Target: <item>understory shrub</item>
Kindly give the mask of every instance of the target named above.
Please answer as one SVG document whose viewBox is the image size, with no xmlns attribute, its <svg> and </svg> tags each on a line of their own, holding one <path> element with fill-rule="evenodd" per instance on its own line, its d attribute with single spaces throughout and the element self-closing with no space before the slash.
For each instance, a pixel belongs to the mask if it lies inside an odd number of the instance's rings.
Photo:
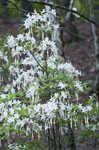
<svg viewBox="0 0 99 150">
<path fill-rule="evenodd" d="M 50 9 L 50 7 L 45 7 L 40 13 L 35 10 L 32 14 L 28 14 L 23 26 L 24 32 L 19 34 L 15 37 L 12 35 L 8 35 L 4 49 L 0 51 L 0 57 L 4 65 L 1 66 L 2 70 L 5 66 L 5 72 L 8 72 L 7 80 L 5 83 L 3 77 L 1 77 L 1 81 L 0 100 L 0 132 L 1 148 L 4 140 L 6 149 L 11 150 L 34 150 L 37 148 L 44 150 L 48 149 L 50 140 L 55 141 L 54 135 L 57 135 L 56 139 L 57 141 L 56 145 L 58 150 L 57 142 L 58 143 L 63 141 L 58 137 L 62 137 L 62 133 L 63 127 L 68 128 L 68 123 L 71 128 L 77 128 L 88 129 L 91 133 L 95 133 L 96 130 L 99 126 L 98 120 L 97 120 L 99 113 L 99 107 L 98 103 L 94 103 L 94 96 L 89 97 L 89 101 L 84 105 L 79 102 L 79 93 L 84 92 L 84 88 L 82 83 L 79 79 L 81 72 L 77 70 L 73 66 L 70 62 L 65 62 L 63 58 L 59 54 L 60 49 L 57 46 L 56 40 L 57 32 L 59 32 L 59 24 L 57 24 L 56 13 L 55 9 Z M 53 134 L 51 133 L 56 132 Z"/>
</svg>

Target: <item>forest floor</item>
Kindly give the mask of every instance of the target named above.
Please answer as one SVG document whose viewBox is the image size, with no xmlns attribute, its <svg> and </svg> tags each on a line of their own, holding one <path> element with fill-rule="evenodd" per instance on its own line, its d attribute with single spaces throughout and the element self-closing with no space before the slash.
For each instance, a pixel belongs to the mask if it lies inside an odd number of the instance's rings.
<svg viewBox="0 0 99 150">
<path fill-rule="evenodd" d="M 81 80 L 84 81 L 89 81 L 91 86 L 95 78 L 96 71 L 95 70 L 95 60 L 94 47 L 92 34 L 90 24 L 87 22 L 79 21 L 75 21 L 75 24 L 78 30 L 79 35 L 82 39 L 77 42 L 73 43 L 72 46 L 65 43 L 64 48 L 64 52 L 66 61 L 71 61 L 74 66 L 83 73 L 82 74 Z M 11 34 L 15 35 L 17 34 L 19 30 L 20 24 L 13 22 L 7 22 L 6 20 L 2 20 L 1 18 L 0 23 L 0 35 Z M 99 141 L 95 142 L 94 138 L 91 139 L 86 142 L 82 143 L 84 144 L 78 143 L 78 149 L 76 150 L 99 150 Z M 88 93 L 86 97 L 86 93 L 85 96 L 81 98 L 83 102 L 84 101 L 86 100 L 84 99 L 89 96 Z M 99 32 L 97 29 L 97 34 L 99 37 Z"/>
</svg>

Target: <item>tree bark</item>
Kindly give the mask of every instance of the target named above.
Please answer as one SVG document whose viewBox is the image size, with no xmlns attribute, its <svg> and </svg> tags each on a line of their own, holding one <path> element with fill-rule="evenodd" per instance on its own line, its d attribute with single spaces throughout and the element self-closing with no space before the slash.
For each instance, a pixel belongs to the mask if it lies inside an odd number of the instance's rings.
<svg viewBox="0 0 99 150">
<path fill-rule="evenodd" d="M 91 23 L 91 27 L 93 39 L 94 45 L 94 50 L 96 61 L 96 78 L 94 83 L 94 87 L 93 87 L 95 90 L 98 97 L 99 99 L 99 48 L 98 41 L 98 37 L 96 33 L 96 29 L 95 25 Z M 95 16 L 94 13 L 95 15 L 94 11 L 94 7 L 93 0 L 89 0 L 90 12 L 90 19 L 95 20 Z"/>
<path fill-rule="evenodd" d="M 69 123 L 68 122 L 68 126 L 67 127 L 63 126 L 65 127 L 62 127 L 63 137 L 63 150 L 76 150 L 76 146 L 75 142 L 74 133 Z M 70 25 L 72 25 L 73 18 L 72 17 L 72 12 L 71 11 L 67 11 L 65 18 L 64 24 L 63 35 L 65 31 L 64 32 L 65 28 L 65 25 L 67 28 L 67 24 L 65 23 L 70 22 Z M 68 7 L 69 10 L 72 10 L 75 0 L 71 0 L 67 1 L 65 0 L 64 3 L 66 7 Z M 72 36 L 68 34 L 67 36 Z M 72 32 L 71 30 L 70 32 Z M 70 42 L 70 38 L 69 40 Z M 70 43 L 68 43 L 70 44 L 72 44 Z M 68 3 L 65 3 L 66 2 Z M 69 27 L 70 29 L 70 26 Z M 72 42 L 72 39 L 71 41 Z"/>
</svg>

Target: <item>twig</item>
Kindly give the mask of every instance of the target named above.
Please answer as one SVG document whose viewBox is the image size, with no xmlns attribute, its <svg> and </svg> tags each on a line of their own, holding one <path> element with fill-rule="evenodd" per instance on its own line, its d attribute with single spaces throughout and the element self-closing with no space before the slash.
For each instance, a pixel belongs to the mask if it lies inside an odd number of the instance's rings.
<svg viewBox="0 0 99 150">
<path fill-rule="evenodd" d="M 23 9 L 18 7 L 13 1 L 8 0 L 8 2 L 10 2 L 16 9 L 25 13 L 27 13 L 27 11 Z"/>
<path fill-rule="evenodd" d="M 35 54 L 32 55 L 35 60 L 40 67 L 41 67 L 42 71 L 46 72 L 45 71 L 47 70 L 45 70 L 43 66 L 42 68 L 42 66 L 39 62 L 34 55 Z"/>
</svg>

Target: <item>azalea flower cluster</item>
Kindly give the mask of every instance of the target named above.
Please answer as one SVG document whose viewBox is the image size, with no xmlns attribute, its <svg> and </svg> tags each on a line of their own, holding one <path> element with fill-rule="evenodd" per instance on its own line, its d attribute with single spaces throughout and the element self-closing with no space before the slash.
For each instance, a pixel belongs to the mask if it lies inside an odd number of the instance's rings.
<svg viewBox="0 0 99 150">
<path fill-rule="evenodd" d="M 7 42 L 5 46 L 8 51 L 10 55 L 8 61 L 7 56 L 4 57 L 7 62 L 10 60 L 9 71 L 9 80 L 10 84 L 8 84 L 3 88 L 3 92 L 1 92 L 0 99 L 0 114 L 1 112 L 0 121 L 2 124 L 0 130 L 3 130 L 5 126 L 10 129 L 4 133 L 8 135 L 14 132 L 14 133 L 18 134 L 18 131 L 26 136 L 32 135 L 34 131 L 39 133 L 42 129 L 42 122 L 45 126 L 45 130 L 52 126 L 58 116 L 61 120 L 70 121 L 71 127 L 74 123 L 76 128 L 78 124 L 84 122 L 81 120 L 85 120 L 85 124 L 89 127 L 89 120 L 88 116 L 89 112 L 93 112 L 93 107 L 91 106 L 75 105 L 70 101 L 72 97 L 76 95 L 80 92 L 84 91 L 82 84 L 79 80 L 79 76 L 81 75 L 81 72 L 75 69 L 71 63 L 65 62 L 63 58 L 58 54 L 58 47 L 56 46 L 55 35 L 56 31 L 60 28 L 56 21 L 56 13 L 54 9 L 50 9 L 50 7 L 47 7 L 39 13 L 35 10 L 33 14 L 28 14 L 26 19 L 24 22 L 25 32 L 17 35 L 17 37 L 12 36 L 8 36 Z M 9 148 L 12 146 L 11 144 Z"/>
<path fill-rule="evenodd" d="M 25 150 L 26 148 L 26 146 L 22 146 L 20 143 L 20 145 L 17 143 L 12 143 L 14 144 L 9 144 L 8 146 L 8 150 Z"/>
<path fill-rule="evenodd" d="M 39 124 L 40 120 L 41 121 L 43 122 L 45 126 L 45 130 L 46 130 L 55 123 L 57 111 L 61 120 L 68 121 L 66 122 L 70 121 L 71 126 L 79 127 L 79 123 L 83 125 L 83 121 L 85 123 L 86 127 L 91 128 L 93 131 L 93 126 L 89 124 L 94 121 L 92 120 L 95 120 L 95 113 L 97 113 L 96 110 L 93 114 L 94 107 L 90 105 L 84 106 L 81 104 L 75 105 L 68 103 L 64 104 L 61 100 L 59 102 L 58 99 L 59 95 L 57 92 L 47 103 L 43 104 L 40 104 L 40 103 L 33 105 L 29 104 L 28 106 L 25 104 L 18 100 L 11 100 L 4 103 L 5 102 L 1 102 L 0 105 L 0 111 L 1 113 L 0 122 L 3 122 L 3 124 L 0 128 L 2 131 L 6 125 L 7 128 L 9 128 L 8 132 L 6 131 L 5 133 L 7 137 L 10 133 L 10 126 L 11 128 L 11 132 L 15 134 L 16 131 L 16 135 L 18 130 L 23 134 L 26 136 L 32 135 L 31 133 L 34 131 L 38 133 L 41 131 L 42 131 L 42 124 Z M 96 105 L 96 109 L 98 109 L 99 107 L 98 105 Z M 97 124 L 98 125 L 99 127 L 99 124 Z M 25 130 L 24 128 L 25 125 Z M 6 98 L 5 99 L 6 101 Z M 96 119 L 97 121 L 97 118 Z"/>
</svg>

